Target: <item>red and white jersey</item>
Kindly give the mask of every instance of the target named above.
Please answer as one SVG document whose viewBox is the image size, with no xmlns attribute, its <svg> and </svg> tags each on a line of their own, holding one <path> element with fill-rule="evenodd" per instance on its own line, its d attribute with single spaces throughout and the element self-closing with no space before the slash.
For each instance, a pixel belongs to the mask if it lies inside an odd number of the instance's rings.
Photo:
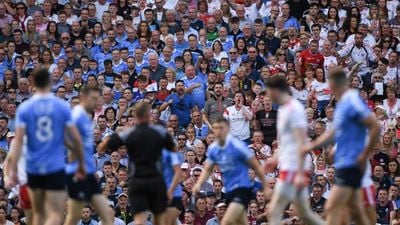
<svg viewBox="0 0 400 225">
<path fill-rule="evenodd" d="M 307 130 L 307 123 L 305 110 L 303 105 L 297 100 L 291 98 L 288 102 L 280 106 L 278 113 L 277 122 L 277 128 L 278 142 L 279 146 L 278 155 L 279 167 L 281 171 L 296 171 L 298 168 L 299 160 L 299 156 L 298 152 L 300 147 L 295 138 L 295 130 L 299 128 L 304 129 L 305 133 Z M 311 169 L 312 160 L 305 160 L 305 170 L 308 171 Z"/>
</svg>

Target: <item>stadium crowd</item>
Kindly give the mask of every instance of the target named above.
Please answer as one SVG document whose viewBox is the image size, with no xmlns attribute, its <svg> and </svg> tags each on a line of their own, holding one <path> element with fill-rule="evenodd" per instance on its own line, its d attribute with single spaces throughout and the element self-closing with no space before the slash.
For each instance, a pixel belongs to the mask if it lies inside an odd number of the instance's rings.
<svg viewBox="0 0 400 225">
<path fill-rule="evenodd" d="M 307 113 L 309 139 L 314 140 L 332 127 L 335 100 L 327 83 L 327 74 L 338 66 L 349 71 L 354 64 L 359 64 L 360 70 L 350 78 L 351 89 L 357 89 L 365 102 L 375 113 L 381 125 L 380 142 L 371 158 L 372 176 L 376 189 L 375 200 L 377 224 L 400 224 L 400 145 L 400 89 L 399 85 L 400 53 L 400 5 L 398 0 L 199 0 L 96 0 L 67 1 L 61 0 L 18 1 L 6 0 L 0 2 L 0 165 L 5 160 L 15 129 L 15 115 L 19 104 L 32 96 L 36 90 L 32 86 L 32 72 L 39 68 L 47 68 L 51 76 L 53 94 L 66 101 L 73 107 L 79 104 L 80 89 L 85 86 L 101 87 L 102 95 L 93 115 L 93 159 L 96 163 L 99 186 L 115 213 L 114 224 L 132 224 L 133 217 L 128 199 L 128 156 L 126 147 L 104 150 L 96 146 L 107 136 L 135 125 L 133 110 L 135 103 L 143 101 L 152 106 L 152 123 L 164 125 L 175 141 L 181 158 L 182 186 L 179 223 L 187 225 L 219 225 L 226 208 L 224 181 L 221 177 L 221 172 L 216 166 L 210 179 L 201 189 L 201 195 L 193 196 L 191 190 L 202 172 L 208 146 L 215 140 L 210 125 L 222 115 L 229 121 L 232 135 L 248 144 L 249 151 L 253 151 L 261 165 L 278 149 L 276 126 L 278 108 L 267 95 L 265 81 L 272 76 L 285 76 L 293 96 L 303 104 Z M 324 219 L 324 204 L 335 181 L 335 168 L 326 163 L 327 149 L 315 149 L 309 157 L 314 166 L 309 185 L 311 209 Z M 0 224 L 24 224 L 24 216 L 19 203 L 18 188 L 7 191 L 0 179 Z M 248 173 L 254 184 L 248 211 L 248 225 L 268 224 L 269 204 L 254 173 L 251 169 Z M 91 225 L 101 224 L 92 207 L 88 205 L 83 208 L 80 224 Z M 286 210 L 284 224 L 306 224 L 290 204 Z M 267 174 L 268 185 L 273 188 L 279 174 L 278 170 Z"/>
</svg>

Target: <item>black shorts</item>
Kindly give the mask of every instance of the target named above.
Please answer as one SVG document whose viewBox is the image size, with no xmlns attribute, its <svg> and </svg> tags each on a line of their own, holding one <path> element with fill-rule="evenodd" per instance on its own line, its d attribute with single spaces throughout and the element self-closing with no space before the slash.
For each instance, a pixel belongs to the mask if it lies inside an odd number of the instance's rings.
<svg viewBox="0 0 400 225">
<path fill-rule="evenodd" d="M 134 178 L 130 181 L 129 188 L 129 194 L 130 202 L 133 207 L 134 214 L 144 212 L 148 210 L 155 214 L 160 214 L 165 212 L 167 205 L 166 186 L 164 181 L 162 177 L 157 178 Z"/>
<path fill-rule="evenodd" d="M 65 190 L 65 182 L 66 184 L 65 177 L 65 172 L 66 171 L 62 170 L 60 171 L 45 175 L 35 175 L 27 173 L 28 181 L 28 186 L 33 189 L 37 189 L 52 190 L 56 191 L 61 190 Z"/>
<path fill-rule="evenodd" d="M 184 208 L 182 202 L 182 198 L 180 197 L 173 197 L 172 201 L 171 202 L 167 207 L 170 208 L 176 208 L 180 211 L 183 211 Z"/>
<path fill-rule="evenodd" d="M 228 193 L 227 194 L 227 202 L 228 204 L 233 202 L 241 204 L 247 209 L 248 207 L 249 202 L 251 201 L 254 195 L 254 193 L 251 188 L 238 188 Z"/>
<path fill-rule="evenodd" d="M 355 167 L 353 168 L 337 169 L 335 173 L 336 175 L 335 185 L 343 186 L 352 188 L 357 189 L 361 187 L 361 182 L 363 175 L 359 168 Z"/>
<path fill-rule="evenodd" d="M 71 199 L 82 201 L 90 201 L 95 194 L 101 194 L 101 192 L 98 186 L 98 183 L 94 175 L 95 174 L 88 174 L 84 180 L 75 180 L 73 174 L 69 175 L 67 175 L 67 186 L 68 194 Z"/>
</svg>

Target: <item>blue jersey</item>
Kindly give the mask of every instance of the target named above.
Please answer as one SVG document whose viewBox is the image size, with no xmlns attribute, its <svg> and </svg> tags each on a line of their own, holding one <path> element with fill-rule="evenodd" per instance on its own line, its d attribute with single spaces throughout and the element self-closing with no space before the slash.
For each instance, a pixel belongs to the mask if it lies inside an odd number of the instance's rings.
<svg viewBox="0 0 400 225">
<path fill-rule="evenodd" d="M 357 167 L 357 160 L 356 160 L 365 148 L 366 142 L 367 129 L 365 125 L 363 125 L 362 121 L 372 114 L 371 112 L 366 104 L 361 99 L 358 92 L 352 90 L 345 93 L 337 104 L 334 115 L 334 119 L 333 121 L 335 132 L 335 140 L 337 143 L 337 147 L 334 158 L 336 168 L 339 169 Z"/>
<path fill-rule="evenodd" d="M 174 171 L 174 166 L 180 166 L 183 160 L 179 153 L 173 152 L 171 152 L 165 149 L 163 149 L 162 156 L 162 165 L 163 177 L 167 187 L 168 189 L 171 185 L 175 174 Z M 182 195 L 182 187 L 179 183 L 178 185 L 174 191 L 173 196 L 176 197 L 181 197 Z"/>
<path fill-rule="evenodd" d="M 250 180 L 248 173 L 249 168 L 248 161 L 254 156 L 253 152 L 249 150 L 245 143 L 241 141 L 236 139 L 230 135 L 228 135 L 225 142 L 225 146 L 220 146 L 217 141 L 210 145 L 208 152 L 207 162 L 214 165 L 214 164 L 218 165 L 221 171 L 223 180 L 225 184 L 226 191 L 230 192 L 238 188 L 251 188 L 253 184 Z"/>
<path fill-rule="evenodd" d="M 95 158 L 93 156 L 94 149 L 93 140 L 93 136 L 92 121 L 91 117 L 82 106 L 78 105 L 72 111 L 72 120 L 79 132 L 81 136 L 83 145 L 84 157 L 86 170 L 88 174 L 95 174 L 96 170 Z M 69 163 L 66 168 L 66 174 L 72 174 L 76 172 L 78 167 L 78 161 L 76 161 Z"/>
<path fill-rule="evenodd" d="M 64 139 L 64 131 L 67 126 L 72 126 L 71 113 L 69 105 L 64 101 L 50 94 L 43 95 L 36 95 L 21 104 L 17 110 L 16 119 L 16 128 L 25 128 L 27 139 L 27 154 L 26 158 L 27 172 L 36 175 L 45 175 L 64 170 L 65 166 L 64 159 L 65 154 Z"/>
</svg>

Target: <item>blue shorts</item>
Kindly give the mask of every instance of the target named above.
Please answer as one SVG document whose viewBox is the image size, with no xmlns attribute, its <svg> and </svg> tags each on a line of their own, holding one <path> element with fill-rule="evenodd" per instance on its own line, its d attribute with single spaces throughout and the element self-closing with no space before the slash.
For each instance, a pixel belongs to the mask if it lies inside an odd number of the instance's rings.
<svg viewBox="0 0 400 225">
<path fill-rule="evenodd" d="M 227 193 L 227 198 L 226 198 L 228 202 L 227 202 L 228 204 L 234 202 L 243 205 L 247 210 L 249 202 L 253 199 L 254 195 L 254 193 L 251 188 L 237 188 L 232 191 Z"/>
<path fill-rule="evenodd" d="M 28 184 L 29 188 L 34 189 L 52 190 L 55 191 L 65 190 L 65 187 L 66 181 L 64 168 L 63 170 L 49 174 L 43 175 L 39 175 L 27 174 L 28 180 Z"/>
<path fill-rule="evenodd" d="M 74 175 L 67 175 L 67 188 L 69 197 L 75 200 L 82 201 L 90 201 L 94 195 L 99 194 L 101 194 L 97 180 L 94 174 L 88 174 L 84 180 L 76 180 L 74 179 Z"/>
<path fill-rule="evenodd" d="M 351 168 L 337 169 L 335 173 L 336 173 L 336 178 L 335 185 L 343 186 L 352 188 L 357 189 L 361 187 L 361 182 L 363 175 L 363 174 L 359 168 L 357 167 L 353 167 Z"/>
</svg>

